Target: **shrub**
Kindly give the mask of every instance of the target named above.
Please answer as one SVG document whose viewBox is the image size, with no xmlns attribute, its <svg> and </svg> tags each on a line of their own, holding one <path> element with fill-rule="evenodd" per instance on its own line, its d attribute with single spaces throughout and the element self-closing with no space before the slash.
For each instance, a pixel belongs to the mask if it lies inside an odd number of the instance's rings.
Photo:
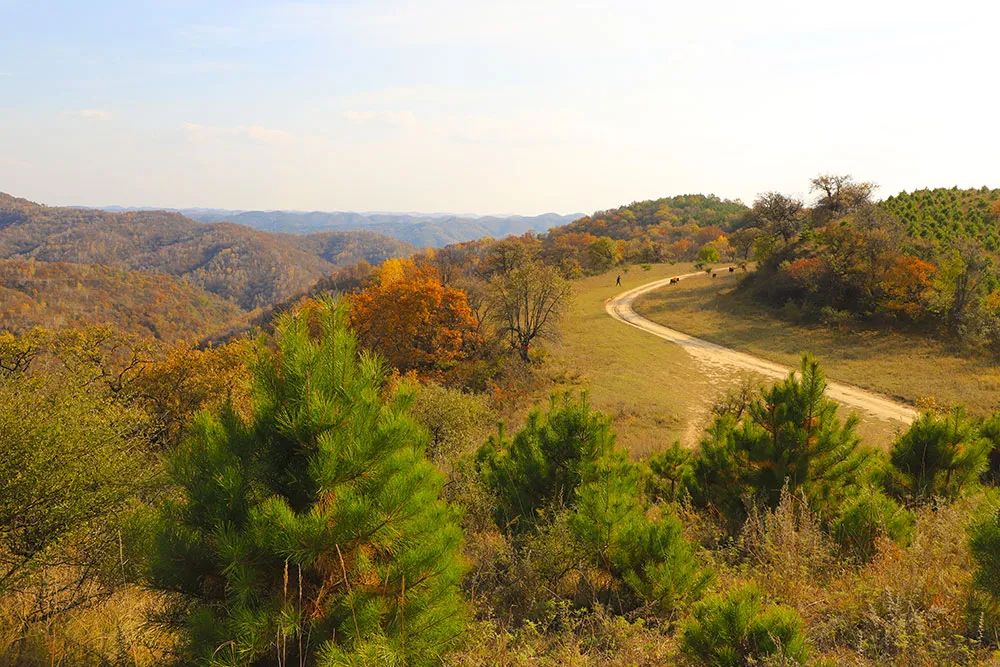
<svg viewBox="0 0 1000 667">
<path fill-rule="evenodd" d="M 913 515 L 880 490 L 869 487 L 861 491 L 858 495 L 846 502 L 833 526 L 833 532 L 840 544 L 861 560 L 868 560 L 875 554 L 878 537 L 884 537 L 904 545 L 908 543 L 913 531 L 914 521 Z"/>
<path fill-rule="evenodd" d="M 646 463 L 647 472 L 646 477 L 647 492 L 652 499 L 660 501 L 676 501 L 688 496 L 690 486 L 693 480 L 693 472 L 692 465 L 693 455 L 691 451 L 681 446 L 679 442 L 675 442 L 668 448 L 651 456 Z"/>
<path fill-rule="evenodd" d="M 807 656 L 802 620 L 791 608 L 766 604 L 762 593 L 757 587 L 751 585 L 709 598 L 695 607 L 692 621 L 684 628 L 682 636 L 682 650 L 698 664 L 722 667 L 736 667 L 755 664 L 764 659 L 780 657 L 795 663 L 804 663 Z"/>
<path fill-rule="evenodd" d="M 764 391 L 750 402 L 744 414 L 738 419 L 730 415 L 717 417 L 703 439 L 694 468 L 695 477 L 694 494 L 696 502 L 713 506 L 724 514 L 735 530 L 746 516 L 744 498 L 757 496 L 768 506 L 775 507 L 786 484 L 791 491 L 802 489 L 812 506 L 825 520 L 833 517 L 849 490 L 856 488 L 869 472 L 871 454 L 862 449 L 855 431 L 857 420 L 852 416 L 842 423 L 837 417 L 837 404 L 824 396 L 826 382 L 817 362 L 803 357 L 799 378 L 794 375 Z"/>
<path fill-rule="evenodd" d="M 154 528 L 154 546 L 150 572 L 152 586 L 175 594 L 174 618 L 182 619 L 185 664 L 432 664 L 462 630 L 463 606 L 458 592 L 460 531 L 453 510 L 439 499 L 443 480 L 423 455 L 427 437 L 406 413 L 410 396 L 386 391 L 383 363 L 358 349 L 340 308 L 327 301 L 278 319 L 272 345 L 260 344 L 252 365 L 253 415 L 245 420 L 229 406 L 201 416 L 188 439 L 170 459 L 169 470 L 178 492 L 163 507 Z"/>
<path fill-rule="evenodd" d="M 972 555 L 977 567 L 974 581 L 979 588 L 1000 601 L 1000 510 L 994 509 L 989 516 L 973 524 L 970 528 L 970 547 Z"/>
<path fill-rule="evenodd" d="M 533 412 L 524 428 L 512 440 L 494 439 L 478 454 L 483 481 L 498 498 L 497 523 L 515 537 L 521 553 L 539 563 L 546 559 L 529 553 L 538 550 L 539 540 L 565 521 L 571 537 L 560 540 L 558 549 L 550 539 L 543 551 L 564 553 L 560 563 L 549 562 L 544 571 L 560 573 L 555 578 L 574 572 L 587 594 L 578 596 L 548 574 L 549 588 L 558 595 L 570 594 L 583 605 L 606 604 L 623 613 L 644 606 L 662 616 L 669 616 L 701 594 L 709 577 L 699 566 L 691 545 L 685 540 L 679 520 L 670 513 L 652 511 L 643 492 L 640 468 L 615 447 L 608 416 L 592 411 L 584 398 L 574 400 L 566 396 L 552 402 L 547 413 Z"/>
<path fill-rule="evenodd" d="M 47 618 L 85 603 L 96 592 L 92 587 L 105 575 L 120 574 L 119 536 L 129 510 L 152 479 L 154 459 L 143 436 L 144 417 L 140 412 L 123 407 L 88 379 L 63 377 L 54 382 L 42 377 L 16 375 L 0 379 L 0 574 L 0 596 L 30 589 L 37 596 L 36 607 L 22 620 L 29 624 L 36 616 Z M 59 570 L 59 582 L 48 581 L 51 569 Z"/>
<path fill-rule="evenodd" d="M 573 502 L 575 492 L 581 481 L 582 469 L 613 449 L 614 439 L 608 416 L 591 409 L 585 395 L 575 399 L 567 394 L 559 398 L 553 397 L 546 413 L 536 410 L 529 414 L 525 427 L 511 440 L 506 438 L 502 431 L 482 448 L 477 456 L 483 482 L 497 497 L 496 518 L 498 525 L 512 527 L 515 531 L 531 528 L 539 510 L 555 503 L 568 504 Z"/>
<path fill-rule="evenodd" d="M 661 616 L 669 616 L 688 603 L 700 597 L 709 579 L 708 574 L 700 568 L 691 546 L 683 536 L 681 523 L 672 513 L 650 516 L 641 498 L 638 467 L 630 463 L 621 451 L 603 456 L 588 472 L 586 482 L 580 487 L 575 510 L 570 520 L 574 533 L 596 564 L 608 570 L 613 576 L 626 582 L 634 594 Z M 626 611 L 619 602 L 619 610 Z"/>
<path fill-rule="evenodd" d="M 416 386 L 414 400 L 409 412 L 413 418 L 428 431 L 430 437 L 426 454 L 436 463 L 447 469 L 452 467 L 459 458 L 475 450 L 486 436 L 496 419 L 484 396 L 446 387 L 435 383 L 427 383 Z"/>
<path fill-rule="evenodd" d="M 897 439 L 890 454 L 890 461 L 895 469 L 900 492 L 919 502 L 934 497 L 950 499 L 956 498 L 969 486 L 975 484 L 986 467 L 991 443 L 980 435 L 971 419 L 960 409 L 956 409 L 942 417 L 926 412 Z"/>
<path fill-rule="evenodd" d="M 975 566 L 974 583 L 976 590 L 970 599 L 969 609 L 970 623 L 975 635 L 996 645 L 1000 645 L 1000 509 L 994 507 L 988 516 L 972 524 L 969 529 L 969 546 Z"/>
<path fill-rule="evenodd" d="M 980 433 L 990 444 L 990 450 L 988 456 L 988 464 L 983 476 L 983 481 L 993 485 L 1000 485 L 1000 413 L 998 413 L 983 421 L 979 428 Z"/>
</svg>

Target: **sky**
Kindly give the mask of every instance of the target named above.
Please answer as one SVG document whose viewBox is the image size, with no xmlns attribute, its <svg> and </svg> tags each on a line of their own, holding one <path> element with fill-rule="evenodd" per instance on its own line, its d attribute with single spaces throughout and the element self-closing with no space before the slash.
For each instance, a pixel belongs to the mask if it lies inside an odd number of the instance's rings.
<svg viewBox="0 0 1000 667">
<path fill-rule="evenodd" d="M 776 190 L 808 198 L 809 178 L 822 173 L 842 173 L 878 183 L 881 196 L 922 187 L 1000 187 L 1000 37 L 1000 5 L 977 0 L 934 2 L 728 0 L 581 2 L 557 0 L 381 0 L 330 2 L 0 0 L 0 190 L 47 204 L 478 213 L 590 212 L 649 198 L 697 192 L 751 201 L 757 193 Z"/>
</svg>

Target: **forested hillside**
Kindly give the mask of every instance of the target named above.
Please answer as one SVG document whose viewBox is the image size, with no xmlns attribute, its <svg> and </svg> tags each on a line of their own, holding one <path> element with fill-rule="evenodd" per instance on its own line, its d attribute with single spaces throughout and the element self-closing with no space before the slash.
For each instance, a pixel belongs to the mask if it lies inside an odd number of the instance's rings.
<svg viewBox="0 0 1000 667">
<path fill-rule="evenodd" d="M 739 245 L 738 258 L 756 258 L 759 269 L 742 284 L 746 292 L 781 310 L 786 317 L 844 327 L 857 320 L 880 326 L 900 327 L 950 340 L 958 350 L 1000 356 L 1000 267 L 996 253 L 1000 218 L 1000 191 L 984 188 L 977 190 L 939 189 L 902 193 L 877 203 L 874 199 L 876 184 L 856 181 L 849 176 L 823 175 L 811 180 L 815 200 L 809 203 L 775 192 L 762 193 L 754 202 L 743 226 L 724 239 L 729 246 Z M 718 252 L 712 261 L 728 253 Z"/>
<path fill-rule="evenodd" d="M 171 342 L 218 335 L 245 325 L 247 314 L 237 306 L 186 281 L 168 275 L 106 266 L 16 259 L 0 260 L 0 330 L 22 333 L 37 326 L 53 329 L 91 325 L 110 325 L 132 333 Z"/>
<path fill-rule="evenodd" d="M 879 206 L 904 222 L 910 234 L 916 238 L 932 241 L 945 242 L 966 238 L 979 241 L 989 252 L 997 252 L 1000 248 L 1000 190 L 984 187 L 978 189 L 938 188 L 904 192 L 891 196 L 880 202 Z"/>
<path fill-rule="evenodd" d="M 597 212 L 550 231 L 546 253 L 567 270 L 604 270 L 620 262 L 680 261 L 695 258 L 707 244 L 727 251 L 726 234 L 742 225 L 748 209 L 741 202 L 721 199 L 713 195 L 684 195 L 637 202 L 615 209 Z"/>
<path fill-rule="evenodd" d="M 396 240 L 362 232 L 325 233 L 316 237 L 272 234 L 229 223 L 209 225 L 196 222 L 176 213 L 153 211 L 112 213 L 93 209 L 50 207 L 0 194 L 0 258 L 31 258 L 38 261 L 112 265 L 132 269 L 161 272 L 176 276 L 247 309 L 265 306 L 306 290 L 340 264 L 366 260 L 374 263 L 408 252 L 410 247 Z"/>
</svg>

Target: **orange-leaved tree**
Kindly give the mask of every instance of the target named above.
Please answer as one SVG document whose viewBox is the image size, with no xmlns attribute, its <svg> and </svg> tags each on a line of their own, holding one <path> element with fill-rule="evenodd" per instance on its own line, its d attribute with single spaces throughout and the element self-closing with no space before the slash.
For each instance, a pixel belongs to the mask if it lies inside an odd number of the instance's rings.
<svg viewBox="0 0 1000 667">
<path fill-rule="evenodd" d="M 408 259 L 390 259 L 383 264 L 373 284 L 350 297 L 350 322 L 363 345 L 379 353 L 393 366 L 403 372 L 414 371 L 424 375 L 438 376 L 470 358 L 479 343 L 478 327 L 464 290 L 442 284 L 439 272 L 435 267 Z"/>
<path fill-rule="evenodd" d="M 890 312 L 915 320 L 925 313 L 933 284 L 932 280 L 937 268 L 934 264 L 908 254 L 899 254 L 893 260 L 891 270 L 886 272 L 881 285 L 883 293 L 883 307 Z"/>
</svg>

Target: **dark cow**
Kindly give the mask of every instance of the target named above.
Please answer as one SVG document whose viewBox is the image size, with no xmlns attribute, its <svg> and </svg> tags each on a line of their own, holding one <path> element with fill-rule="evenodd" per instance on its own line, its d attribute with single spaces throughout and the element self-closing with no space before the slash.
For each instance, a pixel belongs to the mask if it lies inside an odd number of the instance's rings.
<svg viewBox="0 0 1000 667">
<path fill-rule="evenodd" d="M 710 275 L 712 275 L 712 278 L 716 278 L 717 277 L 717 273 L 714 272 Z"/>
<path fill-rule="evenodd" d="M 730 266 L 728 269 L 729 272 L 732 273 L 735 271 L 735 267 Z"/>
</svg>

